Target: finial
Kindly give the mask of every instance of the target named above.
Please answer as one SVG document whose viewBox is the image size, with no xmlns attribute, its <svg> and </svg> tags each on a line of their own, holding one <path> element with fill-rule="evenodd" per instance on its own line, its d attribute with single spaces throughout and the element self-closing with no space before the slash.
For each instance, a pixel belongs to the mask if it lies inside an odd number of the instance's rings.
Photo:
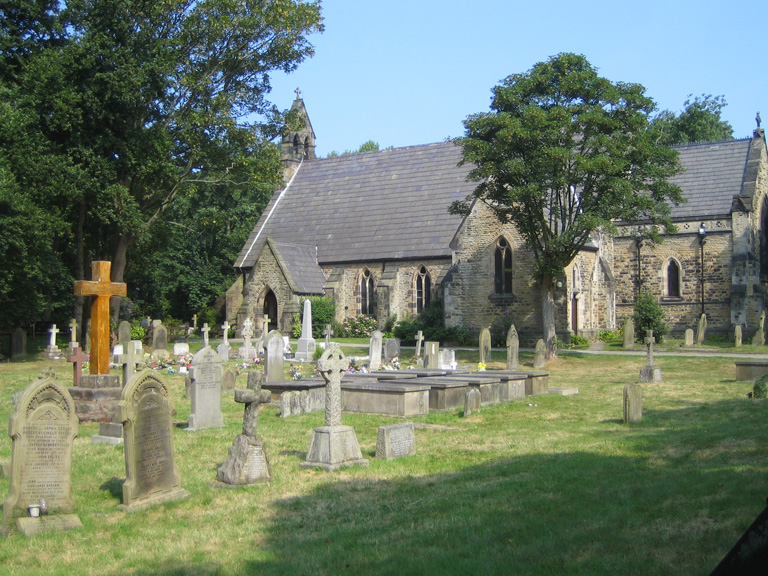
<svg viewBox="0 0 768 576">
<path fill-rule="evenodd" d="M 755 118 L 757 125 L 758 130 L 761 126 L 761 119 L 759 111 L 758 111 Z"/>
<path fill-rule="evenodd" d="M 296 93 L 296 97 L 297 101 L 299 98 L 300 100 L 301 90 L 297 87 L 294 92 Z"/>
</svg>

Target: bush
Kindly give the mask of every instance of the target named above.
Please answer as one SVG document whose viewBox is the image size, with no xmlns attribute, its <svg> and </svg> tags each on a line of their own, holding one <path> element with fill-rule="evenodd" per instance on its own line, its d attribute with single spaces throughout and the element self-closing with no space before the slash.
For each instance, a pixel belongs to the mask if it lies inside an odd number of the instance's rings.
<svg viewBox="0 0 768 576">
<path fill-rule="evenodd" d="M 418 324 L 413 318 L 408 318 L 397 322 L 393 332 L 395 336 L 400 339 L 403 344 L 411 344 L 415 342 L 417 332 L 421 329 Z"/>
<path fill-rule="evenodd" d="M 512 315 L 509 310 L 505 310 L 504 315 L 496 318 L 492 323 L 490 327 L 492 346 L 497 348 L 502 347 L 506 347 L 506 341 L 508 332 L 511 326 L 515 323 Z"/>
<path fill-rule="evenodd" d="M 356 317 L 348 317 L 343 321 L 341 336 L 346 337 L 370 337 L 371 333 L 378 329 L 378 324 L 375 318 L 371 316 L 361 314 Z"/>
<path fill-rule="evenodd" d="M 572 346 L 581 346 L 589 344 L 588 338 L 574 334 L 570 335 L 570 342 Z"/>
<path fill-rule="evenodd" d="M 768 395 L 768 373 L 756 379 L 755 383 L 753 387 L 753 398 L 758 399 L 765 399 Z"/>
<path fill-rule="evenodd" d="M 321 339 L 326 325 L 334 325 L 335 319 L 335 303 L 331 297 L 323 296 L 311 296 L 301 299 L 300 303 L 303 311 L 304 302 L 308 299 L 311 303 L 312 315 L 312 337 L 316 339 Z M 294 314 L 292 319 L 291 332 L 293 338 L 300 338 L 302 330 L 302 314 Z M 340 334 L 335 329 L 334 334 Z"/>
<path fill-rule="evenodd" d="M 665 335 L 669 332 L 669 328 L 663 319 L 664 315 L 663 309 L 654 296 L 649 293 L 640 293 L 636 299 L 634 311 L 634 321 L 637 339 L 642 340 L 645 336 L 647 330 L 652 330 L 657 342 L 661 343 Z"/>
</svg>

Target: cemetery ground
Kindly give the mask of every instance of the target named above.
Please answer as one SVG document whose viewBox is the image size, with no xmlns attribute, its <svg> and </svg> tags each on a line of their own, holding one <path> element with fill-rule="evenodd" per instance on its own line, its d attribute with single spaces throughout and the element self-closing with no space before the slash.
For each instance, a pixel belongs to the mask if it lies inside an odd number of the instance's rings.
<svg viewBox="0 0 768 576">
<path fill-rule="evenodd" d="M 183 485 L 191 498 L 129 514 L 119 510 L 125 469 L 123 447 L 90 443 L 98 424 L 81 425 L 74 445 L 72 491 L 83 529 L 38 535 L 28 540 L 15 531 L 0 541 L 0 573 L 16 575 L 73 574 L 157 576 L 275 574 L 709 574 L 764 507 L 768 489 L 768 449 L 765 432 L 767 401 L 747 398 L 752 382 L 735 382 L 733 358 L 657 357 L 665 382 L 643 385 L 643 420 L 632 427 L 622 423 L 622 389 L 627 383 L 636 382 L 645 357 L 564 354 L 548 365 L 550 387 L 579 387 L 578 396 L 540 396 L 488 407 L 465 419 L 458 410 L 415 418 L 417 452 L 413 456 L 387 461 L 374 458 L 378 427 L 402 421 L 392 417 L 344 413 L 344 424 L 354 426 L 368 468 L 346 468 L 333 473 L 301 468 L 313 429 L 324 424 L 323 412 L 280 419 L 276 405 L 262 407 L 258 427 L 272 465 L 273 482 L 226 490 L 211 486 L 235 436 L 242 430 L 243 407 L 227 395 L 222 402 L 226 427 L 186 432 L 190 403 L 184 396 L 184 375 L 157 371 L 172 389 L 175 414 L 174 447 Z M 0 422 L 7 423 L 12 411 L 11 394 L 26 387 L 51 361 L 0 363 Z M 58 380 L 69 385 L 73 374 L 70 363 L 55 363 Z M 0 436 L 0 462 L 11 460 L 11 439 Z M 474 369 L 478 352 L 460 351 L 459 362 Z M 504 354 L 495 351 L 488 368 L 503 368 Z M 0 478 L 0 498 L 8 494 L 8 478 Z M 521 353 L 521 363 L 530 368 L 532 354 Z M 239 375 L 236 387 L 245 388 L 246 375 Z M 349 356 L 361 352 L 345 347 Z"/>
</svg>

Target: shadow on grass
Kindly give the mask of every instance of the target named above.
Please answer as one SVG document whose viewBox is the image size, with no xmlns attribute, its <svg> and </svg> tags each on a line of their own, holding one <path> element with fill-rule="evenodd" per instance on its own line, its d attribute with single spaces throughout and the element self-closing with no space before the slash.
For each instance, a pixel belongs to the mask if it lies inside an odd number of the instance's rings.
<svg viewBox="0 0 768 576">
<path fill-rule="evenodd" d="M 113 477 L 109 480 L 101 484 L 99 488 L 101 490 L 109 492 L 111 496 L 122 501 L 123 487 L 125 480 L 124 478 Z"/>
</svg>

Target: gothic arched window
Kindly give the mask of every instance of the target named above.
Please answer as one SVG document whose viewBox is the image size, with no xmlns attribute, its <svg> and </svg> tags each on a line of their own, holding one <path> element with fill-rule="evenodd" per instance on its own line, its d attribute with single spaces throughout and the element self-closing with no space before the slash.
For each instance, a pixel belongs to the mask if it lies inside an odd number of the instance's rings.
<svg viewBox="0 0 768 576">
<path fill-rule="evenodd" d="M 415 291 L 416 295 L 416 309 L 417 313 L 421 312 L 424 308 L 428 307 L 431 300 L 431 279 L 427 269 L 423 266 L 421 266 L 416 275 L 415 281 L 416 281 Z"/>
<path fill-rule="evenodd" d="M 665 280 L 665 286 L 664 288 L 665 296 L 672 298 L 681 298 L 681 285 L 680 281 L 681 273 L 680 266 L 676 260 L 671 257 L 666 264 L 664 272 Z"/>
<path fill-rule="evenodd" d="M 374 314 L 375 300 L 375 296 L 373 280 L 370 270 L 365 269 L 360 277 L 359 284 L 360 308 L 360 313 L 363 314 L 370 315 Z"/>
<path fill-rule="evenodd" d="M 496 294 L 512 294 L 512 281 L 513 277 L 512 264 L 512 253 L 511 248 L 504 238 L 500 238 L 496 244 L 494 255 L 494 286 Z"/>
</svg>

